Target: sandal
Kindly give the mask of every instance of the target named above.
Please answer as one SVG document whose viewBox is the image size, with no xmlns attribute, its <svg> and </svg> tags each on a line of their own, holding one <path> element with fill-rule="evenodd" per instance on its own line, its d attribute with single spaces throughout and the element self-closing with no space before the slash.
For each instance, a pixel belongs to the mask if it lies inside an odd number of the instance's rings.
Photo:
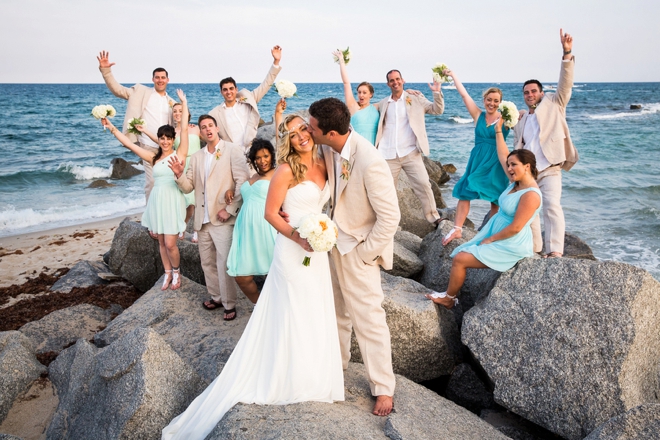
<svg viewBox="0 0 660 440">
<path fill-rule="evenodd" d="M 192 236 L 191 241 L 193 243 L 198 243 L 198 236 L 197 231 L 194 231 Z"/>
<path fill-rule="evenodd" d="M 162 292 L 163 291 L 167 290 L 170 285 L 170 283 L 172 280 L 171 276 L 170 275 L 172 272 L 172 270 L 165 270 L 165 273 L 166 275 L 161 288 Z"/>
<path fill-rule="evenodd" d="M 171 290 L 176 290 L 180 288 L 181 286 L 180 273 L 180 269 L 178 268 L 173 268 L 172 273 L 172 283 L 170 287 Z"/>
<path fill-rule="evenodd" d="M 456 226 L 456 225 L 443 237 L 442 244 L 444 246 L 445 246 L 455 239 L 455 238 L 462 238 L 462 229 L 464 229 L 460 226 Z M 458 232 L 458 234 L 461 234 L 457 237 L 453 236 Z"/>
<path fill-rule="evenodd" d="M 541 257 L 545 259 L 550 258 L 561 258 L 563 254 L 556 252 L 551 252 Z"/>
<path fill-rule="evenodd" d="M 224 305 L 220 302 L 216 302 L 212 297 L 211 299 L 202 303 L 203 307 L 208 310 L 213 310 L 224 307 L 222 306 Z"/>
<path fill-rule="evenodd" d="M 433 301 L 434 303 L 442 305 L 449 310 L 459 303 L 459 301 L 456 296 L 452 296 L 447 294 L 447 292 L 434 292 L 431 294 L 426 294 L 425 297 Z M 448 298 L 453 301 L 449 306 L 440 301 L 435 301 L 435 299 L 443 299 Z"/>
<path fill-rule="evenodd" d="M 226 309 L 224 313 L 224 318 L 222 318 L 226 321 L 230 321 L 235 319 L 237 315 L 236 310 L 235 308 L 231 309 Z M 228 317 L 228 315 L 233 315 L 230 317 Z"/>
</svg>

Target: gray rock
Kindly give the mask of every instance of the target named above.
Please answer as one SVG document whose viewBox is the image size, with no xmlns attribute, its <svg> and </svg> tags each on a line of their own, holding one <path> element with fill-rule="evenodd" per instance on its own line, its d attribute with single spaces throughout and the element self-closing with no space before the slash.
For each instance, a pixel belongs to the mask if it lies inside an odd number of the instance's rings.
<svg viewBox="0 0 660 440">
<path fill-rule="evenodd" d="M 584 439 L 586 440 L 639 440 L 656 439 L 660 438 L 660 404 L 649 403 L 641 405 L 630 410 L 625 413 L 612 418 L 596 429 Z"/>
<path fill-rule="evenodd" d="M 449 208 L 437 209 L 441 217 L 442 218 L 450 221 L 452 226 L 454 224 L 456 208 Z M 463 225 L 465 229 L 476 230 L 475 224 L 468 218 L 466 218 Z"/>
<path fill-rule="evenodd" d="M 480 418 L 496 428 L 498 431 L 514 440 L 535 440 L 558 439 L 559 437 L 543 428 L 511 412 L 504 410 L 485 409 L 481 411 Z"/>
<path fill-rule="evenodd" d="M 97 306 L 88 304 L 82 304 L 51 312 L 40 320 L 31 322 L 21 327 L 19 331 L 29 338 L 38 353 L 44 353 L 52 351 L 58 352 L 81 338 L 88 340 L 96 333 L 103 328 L 117 315 L 122 311 L 121 307 L 116 305 L 109 309 L 103 309 Z"/>
<path fill-rule="evenodd" d="M 203 389 L 205 385 L 199 376 L 151 329 L 139 328 L 104 349 L 97 349 L 81 338 L 74 346 L 64 351 L 50 366 L 50 377 L 57 390 L 60 401 L 52 422 L 47 431 L 47 438 L 76 439 L 159 439 L 161 430 L 176 416 L 182 412 Z"/>
<path fill-rule="evenodd" d="M 586 259 L 596 261 L 598 260 L 594 255 L 592 250 L 588 244 L 578 237 L 572 234 L 566 233 L 565 232 L 564 251 L 563 257 Z"/>
<path fill-rule="evenodd" d="M 447 164 L 442 166 L 443 170 L 450 174 L 456 173 L 457 169 L 455 165 L 451 164 Z"/>
<path fill-rule="evenodd" d="M 432 181 L 430 181 L 430 183 L 436 205 L 436 209 L 443 209 L 447 207 L 442 195 L 442 192 L 439 186 L 436 182 Z"/>
<path fill-rule="evenodd" d="M 100 179 L 92 181 L 87 188 L 102 188 L 113 187 L 117 185 L 110 183 L 107 181 L 103 179 Z"/>
<path fill-rule="evenodd" d="M 110 272 L 109 268 L 105 263 L 89 261 L 84 260 L 77 263 L 61 278 L 53 284 L 50 290 L 56 292 L 62 292 L 66 293 L 70 292 L 73 287 L 88 287 L 94 285 L 105 285 L 109 283 L 98 276 L 99 273 Z"/>
<path fill-rule="evenodd" d="M 450 176 L 448 174 L 443 168 L 441 163 L 433 160 L 426 156 L 423 156 L 423 159 L 425 167 L 429 176 L 430 180 L 438 185 L 442 185 L 450 180 Z"/>
<path fill-rule="evenodd" d="M 394 240 L 407 249 L 416 255 L 418 255 L 421 247 L 422 239 L 416 235 L 406 231 L 400 230 L 395 233 Z"/>
<path fill-rule="evenodd" d="M 453 313 L 443 308 L 439 308 L 423 296 L 430 291 L 413 280 L 392 276 L 381 271 L 381 281 L 385 298 L 383 306 L 391 336 L 392 355 L 394 372 L 416 382 L 433 379 L 450 374 L 456 364 L 461 362 L 461 351 L 460 336 Z M 351 359 L 355 362 L 363 362 L 355 336 L 352 338 Z"/>
<path fill-rule="evenodd" d="M 458 365 L 452 373 L 447 386 L 445 394 L 446 398 L 478 415 L 482 410 L 489 408 L 494 405 L 493 395 L 488 390 L 485 385 L 478 377 L 469 364 L 465 363 Z"/>
<path fill-rule="evenodd" d="M 20 437 L 15 436 L 8 434 L 4 434 L 0 433 L 0 440 L 24 440 Z"/>
<path fill-rule="evenodd" d="M 282 439 L 413 439 L 419 440 L 432 439 L 508 439 L 506 437 L 471 413 L 425 388 L 399 376 L 394 397 L 396 411 L 386 417 L 376 417 L 371 414 L 374 401 L 370 393 L 363 366 L 351 362 L 344 375 L 345 385 L 345 401 L 333 403 L 308 402 L 283 406 L 239 404 L 229 411 L 208 436 L 206 440 L 232 439 L 241 440 Z"/>
<path fill-rule="evenodd" d="M 275 147 L 275 142 L 276 128 L 274 122 L 270 122 L 263 125 L 258 128 L 256 138 L 270 141 Z"/>
<path fill-rule="evenodd" d="M 112 166 L 111 179 L 127 179 L 134 176 L 144 173 L 144 171 L 137 169 L 133 165 L 137 163 L 132 162 L 128 162 L 121 158 L 114 158 L 111 162 Z"/>
<path fill-rule="evenodd" d="M 158 242 L 150 237 L 146 228 L 126 218 L 120 224 L 115 233 L 107 259 L 107 263 L 112 272 L 121 276 L 132 284 L 139 290 L 143 292 L 148 291 L 165 272 L 160 258 Z M 184 240 L 177 241 L 181 258 L 181 274 L 200 284 L 206 284 L 201 266 L 197 244 Z"/>
<path fill-rule="evenodd" d="M 494 401 L 525 418 L 569 439 L 581 439 L 607 420 L 643 403 L 657 403 L 660 390 L 658 370 L 660 357 L 660 335 L 657 330 L 660 317 L 660 283 L 645 271 L 626 264 L 562 258 L 545 260 L 525 259 L 518 266 L 502 275 L 488 296 L 464 315 L 462 339 L 494 384 Z"/>
<path fill-rule="evenodd" d="M 631 110 L 637 110 L 642 109 L 642 105 L 640 104 L 631 104 L 630 107 Z"/>
<path fill-rule="evenodd" d="M 399 175 L 397 187 L 397 194 L 401 215 L 400 226 L 402 230 L 413 233 L 421 238 L 434 230 L 434 226 L 426 220 L 423 214 L 421 203 L 411 188 L 408 178 L 403 170 Z M 445 206 L 444 201 L 440 207 Z"/>
<path fill-rule="evenodd" d="M 105 347 L 139 327 L 150 328 L 156 331 L 186 363 L 190 365 L 204 380 L 210 383 L 218 375 L 239 339 L 250 317 L 253 306 L 242 293 L 238 293 L 237 318 L 232 321 L 223 321 L 223 309 L 210 311 L 202 308 L 202 302 L 210 298 L 206 288 L 182 276 L 182 284 L 181 289 L 161 291 L 162 279 L 157 281 L 154 287 L 140 297 L 135 303 L 116 318 L 102 331 L 96 334 L 94 339 L 97 346 Z"/>
<path fill-rule="evenodd" d="M 393 256 L 393 269 L 385 271 L 391 275 L 405 277 L 409 277 L 421 271 L 424 265 L 420 258 L 397 241 L 394 241 Z"/>
<path fill-rule="evenodd" d="M 30 384 L 46 371 L 45 367 L 37 361 L 32 344 L 28 338 L 18 331 L 6 331 L 0 333 L 0 423 L 4 420 L 8 413 L 15 399 L 28 388 Z"/>
</svg>

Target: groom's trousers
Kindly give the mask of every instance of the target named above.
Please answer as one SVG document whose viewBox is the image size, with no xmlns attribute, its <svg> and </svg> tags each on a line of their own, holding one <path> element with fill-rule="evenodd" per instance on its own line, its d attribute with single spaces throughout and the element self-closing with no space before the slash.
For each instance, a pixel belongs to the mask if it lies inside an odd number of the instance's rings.
<svg viewBox="0 0 660 440">
<path fill-rule="evenodd" d="M 331 269 L 336 312 L 343 368 L 347 369 L 350 358 L 351 339 L 352 329 L 355 332 L 370 386 L 372 395 L 377 396 L 384 395 L 393 397 L 395 384 L 392 362 L 390 333 L 386 321 L 386 315 L 382 305 L 384 296 L 381 285 L 380 267 L 376 265 L 367 265 L 360 258 L 356 248 L 344 255 L 334 248 L 331 254 Z"/>
</svg>

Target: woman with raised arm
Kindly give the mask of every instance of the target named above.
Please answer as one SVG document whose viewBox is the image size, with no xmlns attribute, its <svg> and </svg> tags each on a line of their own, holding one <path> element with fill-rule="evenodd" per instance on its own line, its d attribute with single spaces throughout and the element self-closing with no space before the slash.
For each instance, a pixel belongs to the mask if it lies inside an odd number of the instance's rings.
<svg viewBox="0 0 660 440">
<path fill-rule="evenodd" d="M 452 194 L 454 198 L 458 199 L 453 228 L 443 239 L 442 244 L 446 245 L 454 239 L 462 237 L 462 228 L 470 209 L 470 201 L 477 199 L 486 200 L 491 203 L 489 218 L 493 216 L 499 209 L 499 196 L 509 183 L 509 179 L 503 170 L 498 157 L 497 148 L 496 124 L 501 118 L 498 108 L 503 98 L 501 89 L 494 87 L 488 89 L 482 94 L 485 112 L 481 110 L 470 96 L 453 70 L 445 70 L 443 73 L 453 78 L 455 86 L 475 124 L 475 146 L 471 151 L 465 172 L 454 188 Z M 503 127 L 499 142 L 505 142 L 510 129 Z"/>
<path fill-rule="evenodd" d="M 112 134 L 127 148 L 144 160 L 149 162 L 153 165 L 154 186 L 141 220 L 143 225 L 153 234 L 157 235 L 160 254 L 166 275 L 161 290 L 165 290 L 169 287 L 174 290 L 179 288 L 181 284 L 179 267 L 180 257 L 177 245 L 177 238 L 179 233 L 185 231 L 187 225 L 184 221 L 185 207 L 185 199 L 175 182 L 174 175 L 168 165 L 169 156 L 176 155 L 180 161 L 185 161 L 188 149 L 188 124 L 183 124 L 181 130 L 181 143 L 176 153 L 173 148 L 175 136 L 175 129 L 170 125 L 161 126 L 157 132 L 158 151 L 155 155 L 135 145 L 107 119 L 101 119 L 103 126 L 109 128 Z M 176 90 L 181 101 L 184 121 L 188 118 L 188 110 L 186 97 L 182 90 Z"/>
<path fill-rule="evenodd" d="M 351 114 L 351 124 L 354 130 L 375 145 L 375 143 L 380 115 L 378 109 L 369 102 L 374 94 L 374 88 L 369 82 L 363 82 L 359 84 L 356 90 L 358 99 L 356 100 L 353 94 L 347 72 L 342 52 L 338 50 L 332 53 L 338 60 L 342 80 L 344 89 L 345 102 Z"/>
</svg>

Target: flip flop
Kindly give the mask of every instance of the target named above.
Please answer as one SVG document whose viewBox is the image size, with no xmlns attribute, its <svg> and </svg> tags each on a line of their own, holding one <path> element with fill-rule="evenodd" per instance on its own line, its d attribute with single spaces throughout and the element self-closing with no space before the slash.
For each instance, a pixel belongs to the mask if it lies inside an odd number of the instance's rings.
<svg viewBox="0 0 660 440">
<path fill-rule="evenodd" d="M 208 310 L 213 310 L 224 307 L 223 306 L 221 302 L 217 302 L 211 298 L 211 299 L 202 303 L 203 307 Z"/>
<path fill-rule="evenodd" d="M 225 310 L 223 319 L 226 321 L 230 321 L 235 319 L 237 315 L 236 310 L 235 308 L 231 309 Z M 234 315 L 230 318 L 227 317 L 227 315 L 231 315 L 232 314 Z"/>
</svg>

